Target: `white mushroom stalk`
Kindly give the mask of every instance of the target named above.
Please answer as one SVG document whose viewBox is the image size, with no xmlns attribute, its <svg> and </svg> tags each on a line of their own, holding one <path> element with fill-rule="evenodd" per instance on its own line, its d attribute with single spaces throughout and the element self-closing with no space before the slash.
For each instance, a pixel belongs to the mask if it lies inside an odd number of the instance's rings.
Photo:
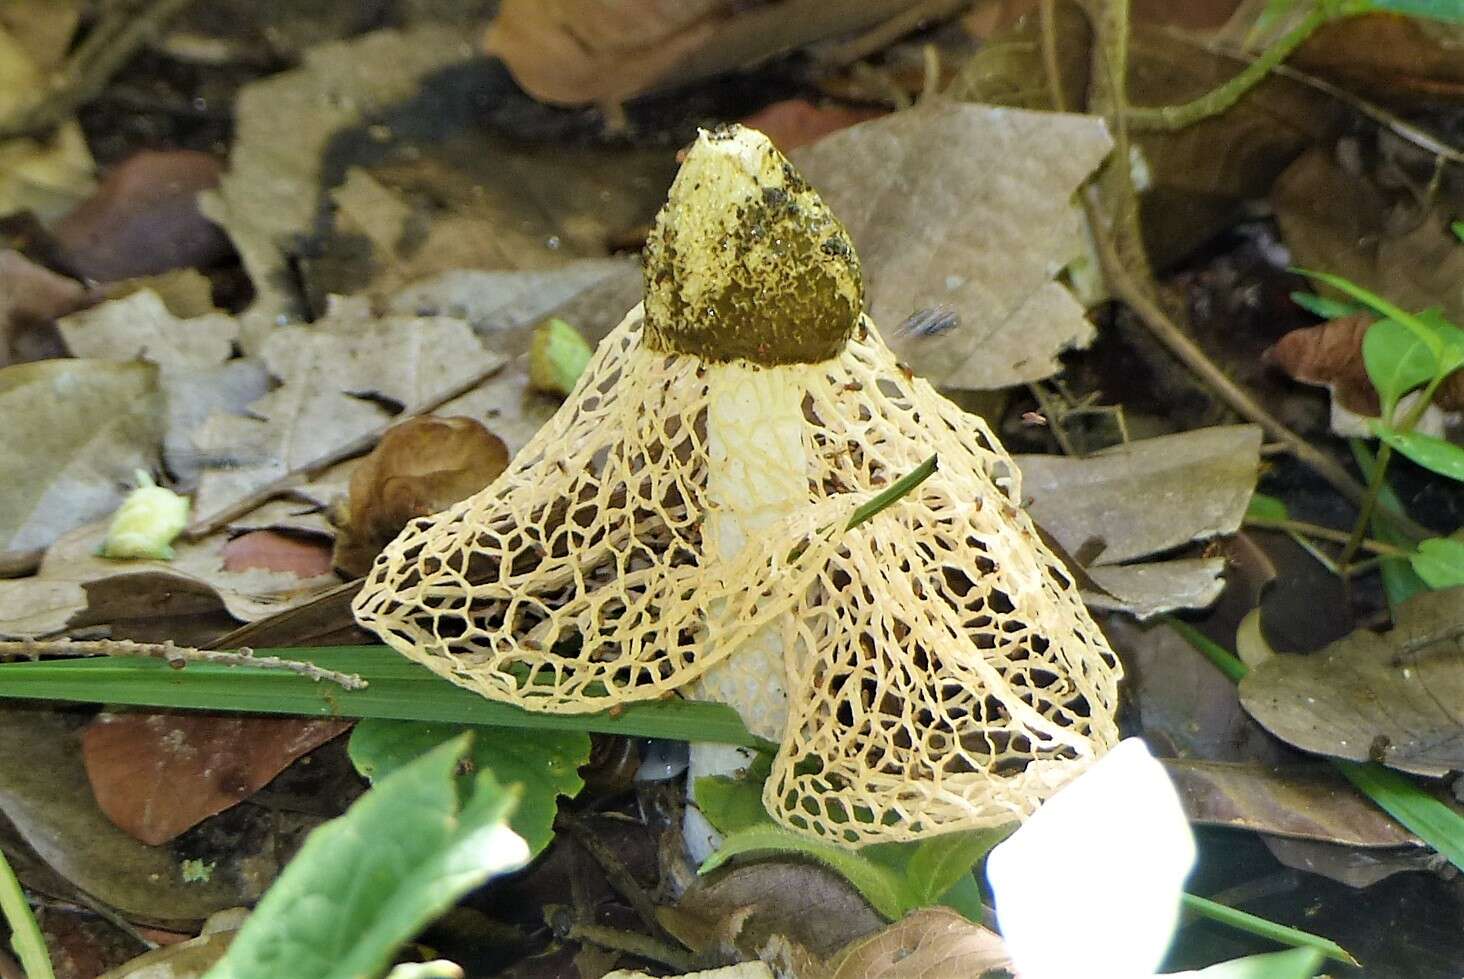
<svg viewBox="0 0 1464 979">
<path fill-rule="evenodd" d="M 902 369 L 862 310 L 860 269 L 846 231 L 762 134 L 734 127 L 702 134 L 688 154 L 646 246 L 646 298 L 602 344 L 563 407 L 490 487 L 445 512 L 414 522 L 382 553 L 354 605 L 360 621 L 405 655 L 490 698 L 548 712 L 588 712 L 677 692 L 730 703 L 752 732 L 782 745 L 765 797 L 770 813 L 791 827 L 848 845 L 997 824 L 1020 818 L 1114 743 L 1117 662 L 1080 602 L 1075 585 L 1020 511 L 1020 475 L 989 429 Z M 851 510 L 937 454 L 941 471 L 910 497 L 853 531 L 842 532 Z"/>
</svg>

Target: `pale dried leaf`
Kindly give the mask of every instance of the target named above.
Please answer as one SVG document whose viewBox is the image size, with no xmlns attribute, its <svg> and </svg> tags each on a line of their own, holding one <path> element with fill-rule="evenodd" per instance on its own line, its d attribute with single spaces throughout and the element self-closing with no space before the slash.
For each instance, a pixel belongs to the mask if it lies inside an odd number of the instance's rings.
<svg viewBox="0 0 1464 979">
<path fill-rule="evenodd" d="M 1109 594 L 1084 593 L 1085 602 L 1092 608 L 1125 611 L 1142 620 L 1180 609 L 1206 608 L 1215 602 L 1225 588 L 1224 573 L 1226 566 L 1224 558 L 1197 558 L 1148 562 L 1131 565 L 1112 565 L 1087 568 L 1087 572 L 1096 584 Z"/>
<path fill-rule="evenodd" d="M 1207 428 L 1118 445 L 1084 458 L 1027 455 L 1017 457 L 1033 518 L 1072 554 L 1084 553 L 1101 544 L 1101 551 L 1088 564 L 1100 566 L 1115 565 L 1169 550 L 1183 544 L 1234 532 L 1240 525 L 1257 480 L 1262 432 L 1257 425 L 1236 425 Z"/>
<path fill-rule="evenodd" d="M 666 979 L 773 979 L 773 974 L 769 967 L 760 961 L 753 961 L 707 970 L 703 970 L 666 977 Z M 653 979 L 650 973 L 617 969 L 604 975 L 601 979 Z"/>
<path fill-rule="evenodd" d="M 174 315 L 159 295 L 150 289 L 142 289 L 122 298 L 103 303 L 65 317 L 57 324 L 68 347 L 75 356 L 120 361 L 145 359 L 167 369 L 213 367 L 229 359 L 238 333 L 238 323 L 228 315 L 216 313 L 185 319 Z"/>
<path fill-rule="evenodd" d="M 849 230 L 861 258 L 871 317 L 885 329 L 900 358 L 934 383 L 969 388 L 996 388 L 1047 377 L 1057 369 L 1055 354 L 1088 341 L 1094 333 L 1074 301 L 1057 296 L 1052 279 L 1084 250 L 1074 192 L 1108 154 L 1112 143 L 1100 118 L 1035 112 L 936 101 L 837 132 L 792 154 L 792 159 Z M 960 316 L 960 325 L 934 336 L 901 335 L 895 328 L 915 312 L 942 306 L 950 307 Z"/>
<path fill-rule="evenodd" d="M 28 208 L 45 223 L 57 218 L 90 193 L 94 186 L 93 173 L 94 165 L 82 131 L 76 121 L 66 121 L 46 135 L 33 138 L 16 138 L 0 142 L 0 216 Z M 0 118 L 7 118 L 31 104 L 46 88 L 49 81 L 22 44 L 0 25 Z"/>
<path fill-rule="evenodd" d="M 859 940 L 841 951 L 831 979 L 938 979 L 955 976 L 975 978 L 990 970 L 1009 968 L 1011 961 L 999 935 L 947 908 L 933 907 L 918 910 L 873 935 Z"/>
<path fill-rule="evenodd" d="M 49 360 L 0 369 L 0 415 L 6 422 L 0 429 L 0 458 L 5 459 L 6 477 L 0 484 L 0 550 L 20 550 L 44 546 L 66 531 L 111 512 L 132 485 L 136 469 L 153 470 L 163 426 L 163 400 L 159 392 L 156 367 L 140 363 L 121 364 L 92 360 Z"/>
<path fill-rule="evenodd" d="M 301 67 L 243 86 L 235 104 L 235 135 L 229 168 L 216 192 L 202 195 L 204 212 L 225 228 L 240 254 L 257 292 L 245 345 L 250 346 L 280 316 L 301 312 L 285 284 L 290 278 L 286 259 L 296 240 L 310 235 L 320 206 L 326 147 L 341 129 L 360 124 L 386 106 L 418 94 L 424 78 L 472 55 L 460 30 L 445 26 L 429 26 L 406 31 L 386 30 L 312 49 Z"/>
<path fill-rule="evenodd" d="M 1246 711 L 1275 736 L 1303 750 L 1359 761 L 1373 760 L 1405 771 L 1436 776 L 1464 768 L 1464 728 L 1457 705 L 1464 704 L 1464 587 L 1418 594 L 1398 608 L 1393 630 L 1381 634 L 1361 629 L 1311 655 L 1276 655 L 1252 669 L 1240 683 L 1240 699 Z"/>
<path fill-rule="evenodd" d="M 214 414 L 195 434 L 195 444 L 212 462 L 202 475 L 195 501 L 195 520 L 205 520 L 252 492 L 389 421 L 391 413 L 374 399 L 386 399 L 404 407 L 419 405 L 436 394 L 492 366 L 498 356 L 487 352 L 465 323 L 456 319 L 396 317 L 364 322 L 344 314 L 307 326 L 275 330 L 264 342 L 260 355 L 281 385 L 250 406 L 248 415 Z M 468 414 L 457 407 L 447 413 Z"/>
</svg>

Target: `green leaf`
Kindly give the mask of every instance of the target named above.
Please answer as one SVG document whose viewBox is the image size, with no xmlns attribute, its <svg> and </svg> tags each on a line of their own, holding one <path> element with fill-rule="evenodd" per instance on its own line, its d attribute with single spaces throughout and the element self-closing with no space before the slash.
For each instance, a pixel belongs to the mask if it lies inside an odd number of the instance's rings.
<svg viewBox="0 0 1464 979">
<path fill-rule="evenodd" d="M 1255 915 L 1185 892 L 1181 899 L 1182 906 L 1194 914 L 1267 939 L 1298 948 L 1313 950 L 1331 959 L 1354 966 L 1359 964 L 1355 958 L 1338 944 L 1328 939 L 1265 919 Z"/>
<path fill-rule="evenodd" d="M 359 979 L 381 973 L 395 949 L 469 890 L 493 876 L 522 866 L 527 860 L 527 846 L 504 824 L 517 794 L 499 787 L 487 771 L 474 776 L 472 795 L 463 800 L 456 777 L 459 763 L 471 745 L 467 734 L 442 745 L 383 779 L 340 817 L 316 829 L 243 926 L 224 959 L 206 974 L 206 979 L 278 979 L 284 975 L 320 979 Z"/>
<path fill-rule="evenodd" d="M 762 804 L 762 787 L 771 770 L 772 755 L 761 751 L 748 768 L 743 777 L 713 776 L 699 778 L 695 781 L 693 792 L 696 804 L 710 824 L 724 836 L 749 828 L 761 826 L 770 827 L 775 825 Z"/>
<path fill-rule="evenodd" d="M 944 834 L 918 842 L 905 864 L 906 883 L 922 905 L 940 903 L 943 896 L 965 878 L 971 876 L 973 867 L 993 848 L 1013 832 L 1018 824 L 1014 823 L 1002 827 Z"/>
<path fill-rule="evenodd" d="M 542 851 L 553 838 L 553 824 L 560 794 L 572 799 L 584 786 L 577 769 L 589 760 L 590 738 L 583 732 L 552 732 L 374 719 L 365 719 L 354 728 L 349 744 L 349 755 L 358 772 L 375 783 L 443 743 L 469 732 L 475 734 L 467 759 L 469 770 L 459 780 L 470 784 L 474 772 L 489 771 L 500 785 L 519 785 L 522 793 L 509 823 L 512 829 L 527 842 L 532 857 Z"/>
<path fill-rule="evenodd" d="M 44 938 L 19 882 L 3 853 L 0 851 L 0 909 L 10 933 L 10 944 L 17 957 L 27 979 L 56 979 Z"/>
<path fill-rule="evenodd" d="M 1285 502 L 1273 496 L 1257 492 L 1252 494 L 1245 516 L 1246 520 L 1285 521 L 1290 519 L 1289 510 Z"/>
<path fill-rule="evenodd" d="M 1299 273 L 1327 284 L 1358 300 L 1385 318 L 1394 320 L 1409 329 L 1429 350 L 1435 357 L 1439 358 L 1443 344 L 1433 329 L 1422 319 L 1342 277 L 1328 273 L 1303 269 L 1295 269 Z"/>
<path fill-rule="evenodd" d="M 1390 608 L 1395 610 L 1415 594 L 1427 590 L 1427 586 L 1419 577 L 1406 558 L 1383 557 L 1378 566 Z M 1370 522 L 1372 532 L 1378 540 L 1405 548 L 1412 546 L 1412 539 L 1395 528 L 1391 521 L 1384 520 L 1375 515 Z M 1350 439 L 1349 444 L 1356 462 L 1366 482 L 1371 482 L 1376 461 L 1368 447 L 1361 439 Z M 1377 496 L 1377 507 L 1399 514 L 1404 512 L 1403 504 L 1385 480 L 1381 485 Z"/>
<path fill-rule="evenodd" d="M 1457 481 L 1464 482 L 1464 448 L 1440 438 L 1413 432 L 1400 432 L 1375 421 L 1369 426 L 1377 436 L 1396 450 L 1421 466 Z"/>
<path fill-rule="evenodd" d="M 1416 553 L 1411 558 L 1412 567 L 1418 575 L 1431 589 L 1440 590 L 1464 585 L 1464 541 L 1452 538 L 1433 538 L 1419 542 Z"/>
<path fill-rule="evenodd" d="M 1290 293 L 1290 298 L 1298 305 L 1320 318 L 1328 320 L 1340 318 L 1364 311 L 1365 307 L 1358 304 L 1341 302 L 1312 293 L 1298 291 Z"/>
<path fill-rule="evenodd" d="M 1464 5 L 1457 0 L 1371 0 L 1368 4 L 1369 8 L 1415 17 L 1453 23 L 1464 23 Z"/>
<path fill-rule="evenodd" d="M 1458 239 L 1459 238 L 1464 243 L 1464 221 L 1456 221 L 1451 223 L 1451 228 Z"/>
<path fill-rule="evenodd" d="M 572 715 L 536 713 L 493 701 L 453 684 L 384 646 L 256 649 L 257 656 L 271 655 L 307 662 L 324 669 L 355 674 L 368 681 L 367 689 L 354 691 L 285 671 L 197 662 L 177 670 L 156 659 L 93 658 L 0 664 L 0 697 L 91 702 L 190 709 L 333 717 L 370 717 L 547 730 L 583 731 L 760 746 L 765 743 L 748 732 L 732 708 L 719 704 L 671 699 L 624 705 L 618 712 Z"/>
<path fill-rule="evenodd" d="M 1324 957 L 1318 950 L 1298 948 L 1282 952 L 1253 956 L 1222 963 L 1200 971 L 1196 974 L 1196 979 L 1311 979 L 1322 965 Z"/>
<path fill-rule="evenodd" d="M 1385 319 L 1374 323 L 1364 335 L 1362 352 L 1367 373 L 1382 402 L 1382 418 L 1391 419 L 1399 399 L 1409 392 L 1423 385 L 1435 376 L 1437 361 L 1425 344 L 1406 327 L 1392 320 Z"/>
<path fill-rule="evenodd" d="M 812 859 L 839 874 L 861 893 L 874 909 L 888 919 L 895 920 L 921 903 L 897 873 L 872 861 L 861 853 L 804 836 L 779 826 L 759 826 L 738 831 L 726 837 L 721 848 L 701 865 L 700 873 L 709 873 L 735 857 L 750 853 L 767 853 Z"/>
</svg>

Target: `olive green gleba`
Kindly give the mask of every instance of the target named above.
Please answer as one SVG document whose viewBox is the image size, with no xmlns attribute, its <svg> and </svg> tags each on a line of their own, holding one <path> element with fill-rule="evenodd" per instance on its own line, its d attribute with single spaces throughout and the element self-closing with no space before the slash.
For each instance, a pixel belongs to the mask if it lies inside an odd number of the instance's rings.
<svg viewBox="0 0 1464 979">
<path fill-rule="evenodd" d="M 1118 740 L 1114 716 L 1120 667 L 1059 561 L 1042 545 L 1021 506 L 1020 472 L 987 426 L 902 370 L 863 311 L 859 264 L 847 234 L 816 194 L 760 132 L 732 127 L 703 133 L 690 150 L 646 246 L 646 297 L 603 342 L 564 405 L 492 485 L 445 512 L 413 522 L 380 556 L 354 605 L 358 619 L 403 654 L 485 697 L 544 712 L 581 713 L 673 694 L 730 703 L 753 732 L 780 745 L 763 801 L 784 825 L 846 845 L 905 839 L 1020 820 Z M 940 470 L 907 497 L 851 531 L 843 529 L 854 509 L 936 453 Z"/>
</svg>

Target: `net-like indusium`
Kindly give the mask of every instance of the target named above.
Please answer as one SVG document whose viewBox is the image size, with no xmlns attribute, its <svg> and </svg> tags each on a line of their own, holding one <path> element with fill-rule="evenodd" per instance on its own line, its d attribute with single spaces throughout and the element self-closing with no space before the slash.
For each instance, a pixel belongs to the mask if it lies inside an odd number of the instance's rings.
<svg viewBox="0 0 1464 979">
<path fill-rule="evenodd" d="M 734 705 L 751 731 L 783 745 L 766 795 L 770 811 L 790 826 L 845 844 L 986 826 L 1019 817 L 1111 743 L 1118 666 L 1058 562 L 1042 545 L 1020 506 L 1020 475 L 988 427 L 903 370 L 858 307 L 858 262 L 821 202 L 759 133 L 739 130 L 703 136 L 690 153 L 648 249 L 649 298 L 606 339 L 565 404 L 492 485 L 441 514 L 415 521 L 380 555 L 354 605 L 359 621 L 413 660 L 489 698 L 547 712 L 580 713 L 678 692 Z M 918 494 L 845 536 L 834 516 L 898 480 L 935 453 L 941 470 Z M 801 268 L 817 253 L 819 290 L 799 290 Z M 828 293 L 837 315 L 812 315 L 809 297 Z M 731 239 L 724 230 L 748 219 L 757 226 Z M 693 330 L 674 318 L 701 317 Z"/>
</svg>

